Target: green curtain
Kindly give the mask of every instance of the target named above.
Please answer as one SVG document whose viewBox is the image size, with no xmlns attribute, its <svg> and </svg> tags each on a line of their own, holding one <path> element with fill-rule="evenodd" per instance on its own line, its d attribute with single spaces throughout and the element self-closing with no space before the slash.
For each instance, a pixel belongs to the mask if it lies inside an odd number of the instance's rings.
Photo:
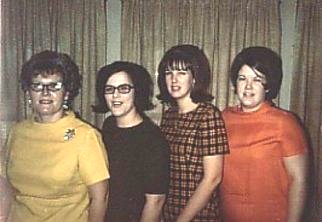
<svg viewBox="0 0 322 222">
<path fill-rule="evenodd" d="M 307 221 L 320 222 L 322 219 L 322 210 L 321 206 L 322 202 L 322 76 L 321 72 L 322 62 L 322 0 L 313 0 L 309 1 L 303 0 L 297 0 L 296 30 L 296 41 L 294 49 L 294 65 L 291 102 L 291 110 L 298 114 L 304 124 L 310 139 L 310 180 L 310 185 L 309 202 L 307 210 Z"/>
<path fill-rule="evenodd" d="M 211 91 L 215 95 L 215 99 L 214 103 L 221 109 L 236 102 L 236 99 L 228 78 L 228 70 L 233 58 L 244 47 L 256 45 L 260 45 L 269 47 L 279 52 L 281 47 L 281 31 L 279 7 L 279 1 L 275 0 L 254 0 L 250 1 L 240 0 L 188 0 L 122 0 L 122 38 L 121 53 L 122 59 L 136 62 L 146 67 L 151 73 L 155 81 L 157 75 L 156 70 L 162 56 L 167 49 L 174 45 L 187 43 L 197 45 L 203 49 L 208 57 L 211 65 L 212 73 Z M 149 114 L 154 120 L 159 121 L 162 107 L 159 104 L 156 109 Z M 156 86 L 155 93 L 158 93 Z"/>
<path fill-rule="evenodd" d="M 18 84 L 20 71 L 22 64 L 34 54 L 43 50 L 48 49 L 66 53 L 70 55 L 78 65 L 83 78 L 83 83 L 80 95 L 76 99 L 73 107 L 75 111 L 80 113 L 81 117 L 94 124 L 100 124 L 100 118 L 92 113 L 91 107 L 95 102 L 95 74 L 98 68 L 106 63 L 107 57 L 107 35 L 106 2 L 103 0 L 2 0 L 2 15 L 1 19 L 2 23 L 2 48 L 1 93 L 2 107 L 6 107 L 3 119 L 9 122 L 11 122 L 25 118 L 30 112 L 27 105 L 25 97 Z"/>
</svg>

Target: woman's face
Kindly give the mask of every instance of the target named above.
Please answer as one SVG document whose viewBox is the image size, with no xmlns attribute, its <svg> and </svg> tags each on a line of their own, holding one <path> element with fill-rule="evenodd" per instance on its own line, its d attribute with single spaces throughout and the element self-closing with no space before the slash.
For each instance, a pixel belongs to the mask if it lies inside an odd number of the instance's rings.
<svg viewBox="0 0 322 222">
<path fill-rule="evenodd" d="M 127 73 L 123 71 L 112 74 L 105 84 L 105 98 L 107 105 L 111 112 L 113 116 L 114 116 L 118 119 L 125 119 L 131 115 L 136 114 L 136 110 L 134 102 L 135 99 L 133 82 L 132 81 Z"/>
<path fill-rule="evenodd" d="M 178 102 L 180 100 L 190 99 L 190 97 L 194 82 L 195 81 L 192 74 L 190 70 L 186 70 L 180 69 L 182 70 L 176 70 L 168 69 L 165 73 L 165 78 L 167 89 L 172 98 Z"/>
<path fill-rule="evenodd" d="M 41 74 L 33 78 L 32 77 L 32 82 L 29 88 L 28 92 L 30 96 L 32 103 L 32 107 L 34 112 L 36 116 L 36 120 L 40 122 L 54 122 L 58 120 L 63 117 L 63 101 L 68 98 L 68 93 L 65 93 L 62 81 L 62 76 L 58 73 L 49 74 L 44 72 L 44 75 Z"/>
<path fill-rule="evenodd" d="M 239 71 L 238 73 L 237 84 L 237 95 L 239 100 L 241 104 L 242 110 L 245 112 L 250 112 L 258 110 L 263 102 L 265 101 L 265 90 L 264 85 L 266 84 L 266 80 L 265 75 L 256 70 L 254 70 L 247 65 L 243 65 Z"/>
</svg>

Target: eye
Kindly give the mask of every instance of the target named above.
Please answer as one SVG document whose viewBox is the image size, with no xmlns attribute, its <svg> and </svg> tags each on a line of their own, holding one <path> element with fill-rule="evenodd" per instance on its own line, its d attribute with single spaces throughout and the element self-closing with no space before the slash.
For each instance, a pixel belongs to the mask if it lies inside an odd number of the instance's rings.
<svg viewBox="0 0 322 222">
<path fill-rule="evenodd" d="M 116 87 L 112 86 L 107 85 L 107 87 L 106 85 L 104 90 L 106 94 L 113 94 L 115 89 L 115 88 Z"/>
<path fill-rule="evenodd" d="M 131 87 L 131 86 L 127 84 L 122 84 L 124 85 L 121 85 L 117 88 L 122 91 L 126 91 L 130 89 Z"/>
<path fill-rule="evenodd" d="M 180 75 L 186 75 L 187 73 L 187 71 L 184 71 L 182 70 L 178 72 Z"/>
<path fill-rule="evenodd" d="M 237 81 L 245 81 L 246 80 L 245 76 L 240 75 L 237 77 Z"/>
<path fill-rule="evenodd" d="M 33 83 L 32 82 L 31 87 L 37 89 L 42 89 L 42 84 L 38 83 Z"/>
<path fill-rule="evenodd" d="M 254 80 L 256 82 L 262 83 L 263 81 L 263 79 L 259 77 L 255 77 Z"/>
<path fill-rule="evenodd" d="M 165 75 L 171 75 L 172 73 L 172 71 L 168 70 L 166 70 L 165 73 Z"/>
<path fill-rule="evenodd" d="M 48 86 L 49 89 L 52 90 L 58 90 L 62 89 L 63 85 L 62 82 L 52 82 L 54 83 L 50 83 Z"/>
<path fill-rule="evenodd" d="M 33 91 L 39 92 L 42 91 L 43 87 L 44 86 L 40 83 L 31 83 L 30 85 L 30 89 Z"/>
<path fill-rule="evenodd" d="M 134 87 L 128 84 L 121 84 L 123 85 L 119 85 L 117 88 L 120 93 L 125 94 L 130 92 L 133 87 L 134 89 Z"/>
</svg>

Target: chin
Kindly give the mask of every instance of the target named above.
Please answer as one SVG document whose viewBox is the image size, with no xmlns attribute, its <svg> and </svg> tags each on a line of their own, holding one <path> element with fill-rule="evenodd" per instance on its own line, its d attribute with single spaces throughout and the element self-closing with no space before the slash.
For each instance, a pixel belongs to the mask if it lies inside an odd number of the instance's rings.
<svg viewBox="0 0 322 222">
<path fill-rule="evenodd" d="M 53 116 L 54 114 L 55 113 L 48 111 L 49 112 L 44 111 L 46 112 L 43 111 L 42 112 L 38 112 L 36 113 L 40 116 Z"/>
<path fill-rule="evenodd" d="M 242 105 L 243 108 L 249 110 L 253 111 L 257 111 L 260 107 L 260 105 L 256 105 L 258 104 L 254 105 Z"/>
<path fill-rule="evenodd" d="M 111 114 L 115 117 L 122 117 L 124 114 L 124 112 L 111 112 Z"/>
</svg>

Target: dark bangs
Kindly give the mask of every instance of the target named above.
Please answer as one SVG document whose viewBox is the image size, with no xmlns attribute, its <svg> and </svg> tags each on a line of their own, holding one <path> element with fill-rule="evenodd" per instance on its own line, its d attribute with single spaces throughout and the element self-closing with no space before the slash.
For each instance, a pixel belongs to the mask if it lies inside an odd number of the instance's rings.
<svg viewBox="0 0 322 222">
<path fill-rule="evenodd" d="M 189 71 L 193 72 L 193 66 L 191 62 L 182 60 L 171 60 L 170 62 L 169 60 L 165 67 L 165 72 L 170 71 Z"/>
<path fill-rule="evenodd" d="M 203 51 L 196 46 L 190 45 L 178 45 L 171 48 L 166 52 L 161 61 L 158 68 L 158 83 L 160 94 L 156 97 L 161 101 L 166 103 L 175 104 L 175 102 L 169 93 L 166 84 L 165 79 L 165 75 L 167 71 L 176 70 L 183 70 L 185 71 L 190 70 L 195 80 L 194 88 L 192 90 L 191 94 L 191 98 L 193 102 L 207 102 L 212 100 L 213 96 L 208 91 L 209 86 L 210 82 L 210 68 L 208 60 L 206 56 Z"/>
</svg>

